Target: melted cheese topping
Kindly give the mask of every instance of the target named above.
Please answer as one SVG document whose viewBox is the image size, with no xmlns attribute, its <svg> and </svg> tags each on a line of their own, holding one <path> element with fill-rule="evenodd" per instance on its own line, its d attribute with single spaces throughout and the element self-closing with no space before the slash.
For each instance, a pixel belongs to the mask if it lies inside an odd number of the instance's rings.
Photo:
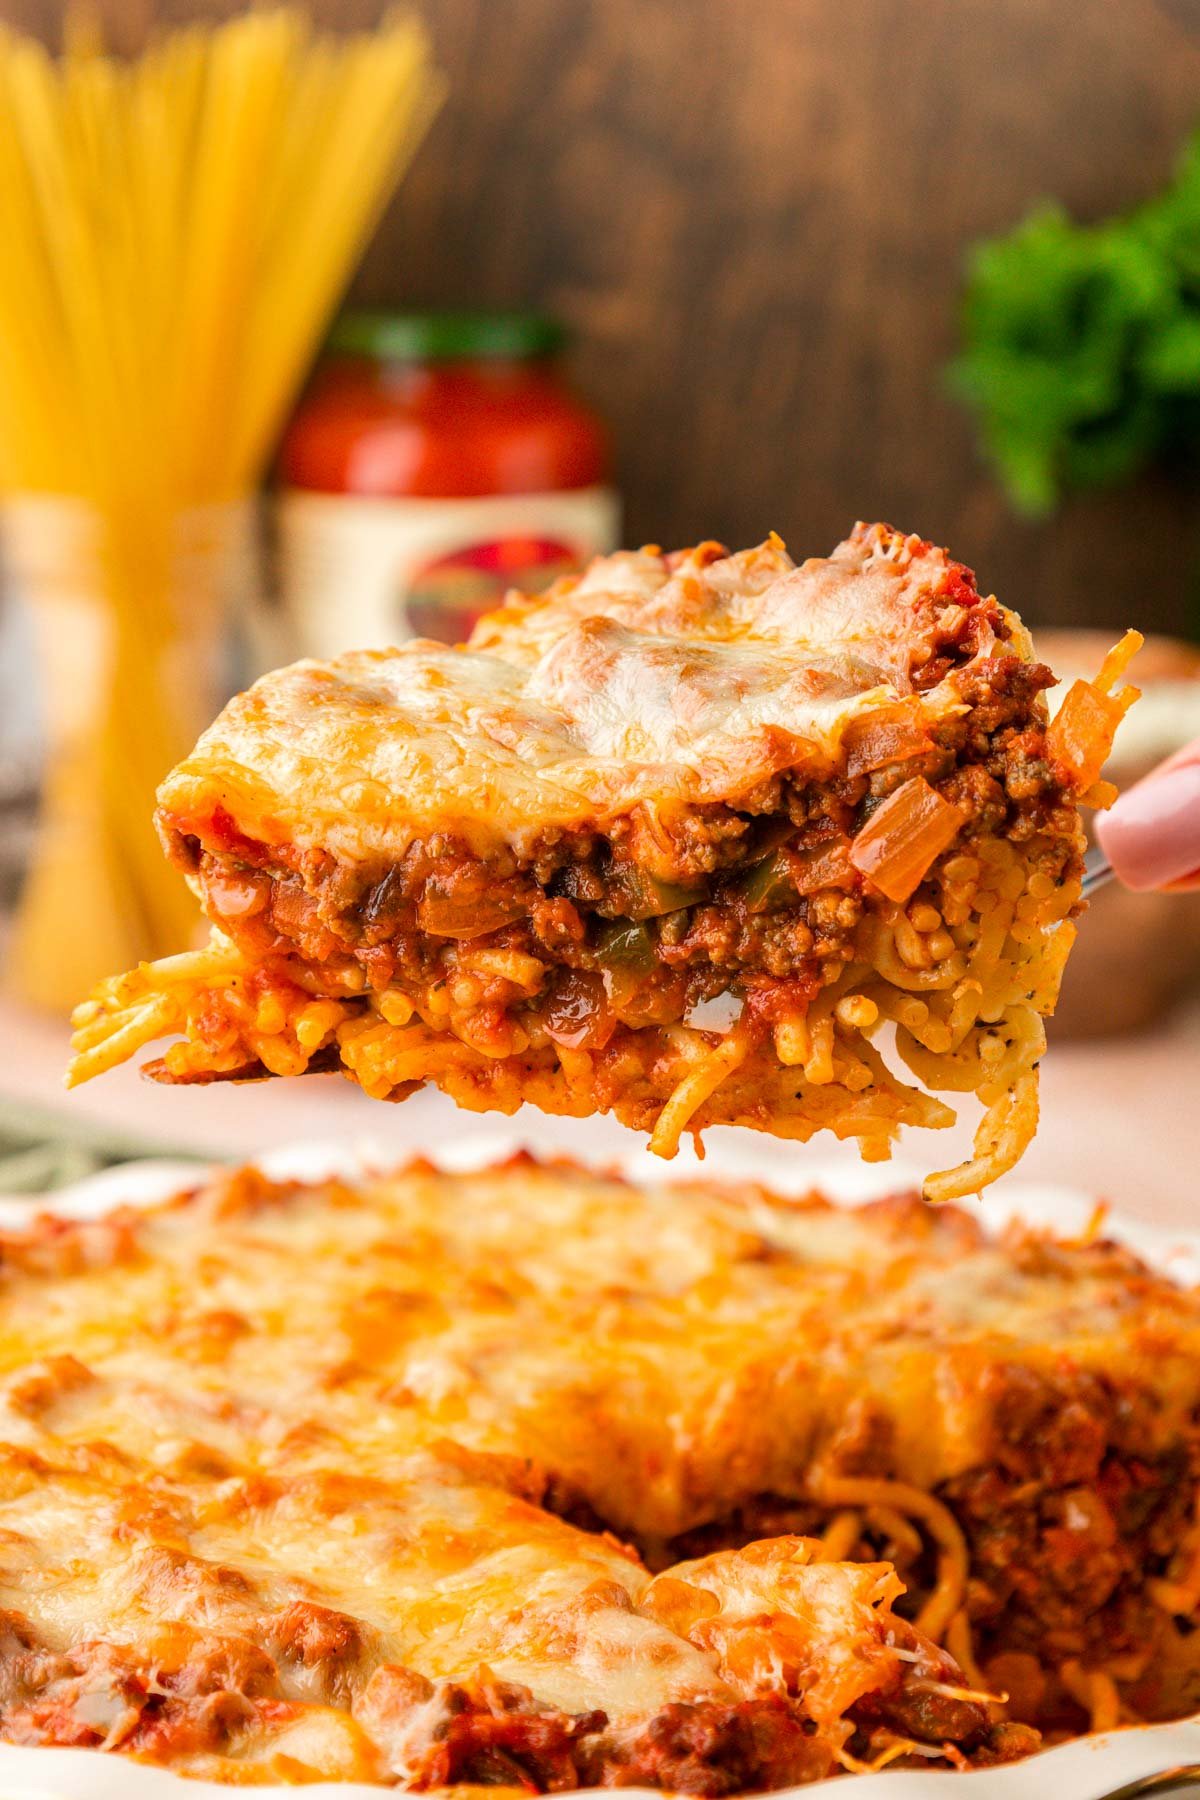
<svg viewBox="0 0 1200 1800">
<path fill-rule="evenodd" d="M 1175 1441 L 1200 1397 L 1200 1302 L 1110 1248 L 987 1239 L 953 1208 L 923 1209 L 918 1201 L 852 1211 L 698 1184 L 649 1189 L 524 1164 L 466 1178 L 417 1170 L 355 1188 L 273 1189 L 253 1178 L 123 1225 L 115 1253 L 82 1232 L 67 1239 L 76 1268 L 59 1280 L 8 1277 L 0 1371 L 25 1383 L 30 1363 L 68 1354 L 104 1380 L 52 1392 L 54 1434 L 105 1439 L 159 1463 L 195 1440 L 235 1462 L 295 1433 L 288 1455 L 327 1460 L 329 1432 L 353 1443 L 356 1472 L 386 1480 L 396 1457 L 442 1436 L 481 1452 L 530 1456 L 570 1482 L 617 1529 L 671 1537 L 760 1491 L 792 1491 L 813 1461 L 830 1461 L 851 1405 L 868 1400 L 883 1410 L 895 1433 L 894 1477 L 929 1488 L 991 1457 L 991 1400 L 975 1379 L 989 1365 L 1085 1370 L 1154 1388 L 1158 1440 Z"/>
<path fill-rule="evenodd" d="M 861 713 L 913 694 L 912 675 L 969 609 L 979 610 L 976 657 L 994 650 L 1001 627 L 1007 654 L 1028 655 L 1028 640 L 1015 618 L 975 594 L 966 572 L 924 541 L 862 525 L 832 556 L 795 567 L 777 539 L 739 556 L 716 558 L 710 545 L 677 560 L 638 552 L 603 559 L 545 600 L 514 602 L 483 622 L 466 650 L 416 641 L 394 650 L 347 654 L 325 665 L 305 661 L 265 677 L 230 705 L 159 792 L 164 811 L 179 830 L 205 829 L 218 805 L 251 837 L 354 857 L 401 854 L 414 838 L 449 830 L 478 848 L 558 828 L 602 822 L 648 802 L 696 803 L 741 797 L 783 769 L 822 779 L 837 768 L 843 731 Z M 930 721 L 963 709 L 952 674 L 919 698 Z"/>
<path fill-rule="evenodd" d="M 1093 1371 L 1155 1388 L 1157 1434 L 1164 1445 L 1179 1437 L 1200 1394 L 1200 1302 L 1109 1248 L 989 1240 L 952 1208 L 839 1209 L 696 1184 L 649 1189 L 522 1164 L 467 1178 L 417 1170 L 355 1188 L 273 1189 L 253 1177 L 125 1225 L 116 1265 L 72 1237 L 70 1278 L 8 1280 L 0 1367 L 27 1381 L 29 1363 L 68 1354 L 104 1380 L 52 1392 L 54 1434 L 112 1442 L 160 1465 L 197 1440 L 221 1458 L 260 1460 L 264 1443 L 289 1443 L 288 1460 L 328 1462 L 330 1437 L 352 1445 L 356 1473 L 386 1481 L 396 1458 L 443 1436 L 478 1452 L 527 1455 L 570 1482 L 616 1528 L 671 1537 L 760 1491 L 793 1491 L 811 1463 L 831 1460 L 852 1404 L 877 1404 L 895 1430 L 894 1477 L 929 1488 L 991 1457 L 991 1400 L 975 1379 L 990 1364 Z"/>
<path fill-rule="evenodd" d="M 887 1566 L 825 1563 L 815 1543 L 790 1536 L 678 1565 L 653 1580 L 633 1552 L 546 1509 L 586 1503 L 623 1531 L 668 1537 L 763 1490 L 802 1493 L 813 1469 L 836 1458 L 856 1406 L 875 1404 L 897 1425 L 897 1471 L 928 1484 L 989 1454 L 988 1400 L 969 1381 L 988 1362 L 1090 1366 L 1145 1377 L 1143 1342 L 1152 1340 L 1164 1442 L 1200 1391 L 1196 1303 L 1109 1252 L 990 1245 L 959 1215 L 901 1206 L 870 1217 L 702 1185 L 651 1191 L 521 1160 L 470 1178 L 422 1168 L 352 1186 L 278 1187 L 246 1172 L 154 1212 L 70 1227 L 49 1220 L 6 1242 L 0 1372 L 0 1597 L 9 1637 L 0 1651 L 0 1729 L 23 1740 L 121 1743 L 202 1774 L 258 1761 L 284 1779 L 319 1772 L 424 1781 L 463 1694 L 515 1683 L 530 1706 L 573 1717 L 601 1710 L 593 1755 L 620 1759 L 665 1708 L 702 1703 L 725 1709 L 798 1694 L 829 1759 L 849 1734 L 845 1709 L 915 1678 L 958 1679 L 954 1665 L 889 1611 L 901 1585 Z M 189 1722 L 146 1726 L 146 1684 L 171 1704 L 222 1702 L 219 1751 Z"/>
<path fill-rule="evenodd" d="M 1134 1395 L 1152 1390 L 1155 1441 L 1169 1449 L 1200 1399 L 1200 1304 L 1109 1247 L 987 1241 L 962 1213 L 894 1202 L 858 1213 L 701 1184 L 652 1190 L 521 1160 L 469 1178 L 422 1167 L 356 1185 L 274 1186 L 248 1171 L 156 1211 L 70 1227 L 47 1220 L 4 1244 L 4 1328 L 0 1344 L 0 1730 L 22 1741 L 97 1742 L 231 1779 L 247 1763 L 283 1780 L 330 1774 L 423 1782 L 447 1777 L 451 1719 L 541 1708 L 547 1730 L 588 1733 L 595 1772 L 660 1749 L 671 1707 L 710 1705 L 727 1721 L 767 1696 L 799 1696 L 816 1737 L 800 1734 L 808 1772 L 824 1772 L 847 1739 L 846 1709 L 932 1680 L 975 1728 L 983 1719 L 950 1661 L 889 1611 L 901 1585 L 887 1566 L 826 1563 L 814 1542 L 788 1536 L 680 1564 L 655 1577 L 615 1539 L 557 1516 L 581 1505 L 650 1544 L 722 1515 L 752 1495 L 816 1493 L 860 1443 L 868 1415 L 892 1431 L 891 1474 L 924 1489 L 993 1457 L 1002 1372 L 1094 1372 Z M 657 1778 L 680 1785 L 685 1775 L 653 1762 Z"/>
<path fill-rule="evenodd" d="M 713 542 L 668 558 L 646 552 L 621 552 L 594 561 L 580 578 L 558 584 L 547 596 L 511 595 L 503 607 L 479 620 L 470 645 L 530 665 L 581 620 L 604 618 L 643 634 L 708 642 L 769 644 L 778 649 L 799 645 L 844 650 L 849 666 L 908 692 L 915 666 L 931 655 L 951 573 L 966 574 L 941 548 L 883 525 L 861 525 L 827 558 L 810 558 L 797 568 L 777 535 L 749 550 L 728 556 Z M 1003 615 L 1023 652 L 1029 643 L 1014 614 Z"/>
</svg>

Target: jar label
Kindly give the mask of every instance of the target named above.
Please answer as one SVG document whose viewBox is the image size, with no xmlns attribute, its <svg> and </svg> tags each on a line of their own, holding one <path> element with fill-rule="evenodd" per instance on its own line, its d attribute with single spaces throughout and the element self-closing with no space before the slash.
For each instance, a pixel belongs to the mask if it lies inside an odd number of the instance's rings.
<svg viewBox="0 0 1200 1800">
<path fill-rule="evenodd" d="M 417 635 L 452 644 L 464 642 L 480 614 L 496 606 L 511 587 L 534 593 L 619 543 L 620 513 L 616 492 L 607 486 L 533 494 L 455 499 L 369 498 L 284 490 L 278 507 L 280 588 L 294 653 L 324 660 L 348 649 L 383 648 Z"/>
</svg>

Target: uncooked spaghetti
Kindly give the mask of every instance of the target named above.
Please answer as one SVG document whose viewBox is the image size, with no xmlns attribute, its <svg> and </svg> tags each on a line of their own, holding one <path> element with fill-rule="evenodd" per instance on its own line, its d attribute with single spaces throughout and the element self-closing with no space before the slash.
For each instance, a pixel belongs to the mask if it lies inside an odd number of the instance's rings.
<svg viewBox="0 0 1200 1800">
<path fill-rule="evenodd" d="M 31 39 L 0 28 L 0 484 L 6 503 L 9 557 L 41 630 L 52 745 L 41 842 L 28 883 L 13 970 L 22 989 L 57 1004 L 119 957 L 161 950 L 191 932 L 195 909 L 161 865 L 149 820 L 153 788 L 211 710 L 222 600 L 249 528 L 248 504 L 286 409 L 372 226 L 435 111 L 440 92 L 424 30 L 413 17 L 391 16 L 377 31 L 339 37 L 315 32 L 299 9 L 284 7 L 168 33 L 130 61 L 95 52 L 75 36 L 58 58 Z"/>
</svg>

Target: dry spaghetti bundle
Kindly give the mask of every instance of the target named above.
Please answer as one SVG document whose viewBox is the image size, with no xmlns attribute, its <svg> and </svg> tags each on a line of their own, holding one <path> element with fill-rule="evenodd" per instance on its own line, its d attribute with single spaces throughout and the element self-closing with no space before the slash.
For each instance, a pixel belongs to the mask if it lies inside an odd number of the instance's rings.
<svg viewBox="0 0 1200 1800">
<path fill-rule="evenodd" d="M 194 924 L 195 906 L 161 861 L 150 823 L 154 787 L 212 712 L 223 612 L 249 539 L 249 503 L 285 411 L 372 226 L 435 111 L 439 90 L 424 32 L 413 18 L 392 17 L 378 31 L 339 38 L 314 32 L 300 12 L 286 7 L 171 33 L 128 62 L 71 43 L 58 59 L 32 40 L 0 29 L 0 474 L 10 566 L 38 621 L 51 742 L 41 840 L 28 881 L 11 967 L 22 990 L 45 1003 L 63 1003 L 106 967 L 178 943 Z"/>
</svg>

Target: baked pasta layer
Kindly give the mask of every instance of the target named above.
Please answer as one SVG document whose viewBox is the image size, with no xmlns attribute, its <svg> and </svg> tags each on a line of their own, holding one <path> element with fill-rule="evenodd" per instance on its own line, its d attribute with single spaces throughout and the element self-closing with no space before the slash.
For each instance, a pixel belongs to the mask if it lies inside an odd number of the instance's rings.
<svg viewBox="0 0 1200 1800">
<path fill-rule="evenodd" d="M 668 558 L 652 551 L 608 557 L 539 600 L 515 596 L 459 651 L 421 642 L 278 671 L 235 700 L 160 790 L 159 829 L 219 933 L 207 961 L 174 960 L 105 985 L 80 1012 L 74 1080 L 96 1073 L 158 1035 L 184 1034 L 153 1072 L 174 1082 L 340 1067 L 374 1096 L 396 1099 L 432 1081 L 465 1106 L 512 1111 L 524 1101 L 567 1114 L 610 1110 L 670 1156 L 684 1131 L 732 1122 L 802 1139 L 825 1127 L 883 1158 L 902 1125 L 948 1126 L 955 1115 L 937 1093 L 974 1092 L 986 1107 L 973 1160 L 930 1180 L 934 1199 L 974 1192 L 1014 1163 L 1036 1126 L 1036 1070 L 1080 898 L 1082 799 L 1103 800 L 1096 778 L 1133 689 L 1110 693 L 1138 639 L 1132 633 L 1093 684 L 1080 682 L 1051 727 L 1042 693 L 1053 681 L 1016 616 L 977 591 L 971 572 L 925 541 L 861 524 L 830 558 L 794 566 L 778 538 L 734 557 L 712 543 Z"/>
<path fill-rule="evenodd" d="M 653 1190 L 525 1158 L 464 1178 L 420 1166 L 353 1184 L 279 1185 L 245 1170 L 156 1209 L 72 1225 L 49 1217 L 3 1239 L 0 1357 L 0 1734 L 13 1742 L 101 1747 L 235 1783 L 355 1778 L 418 1788 L 462 1781 L 550 1790 L 599 1783 L 719 1795 L 930 1756 L 961 1767 L 1022 1754 L 1051 1736 L 1131 1717 L 1184 1714 L 1200 1701 L 1197 1502 L 1200 1303 L 1109 1243 L 1058 1243 L 1018 1230 L 993 1241 L 964 1213 L 901 1197 L 855 1212 L 707 1183 Z"/>
</svg>

